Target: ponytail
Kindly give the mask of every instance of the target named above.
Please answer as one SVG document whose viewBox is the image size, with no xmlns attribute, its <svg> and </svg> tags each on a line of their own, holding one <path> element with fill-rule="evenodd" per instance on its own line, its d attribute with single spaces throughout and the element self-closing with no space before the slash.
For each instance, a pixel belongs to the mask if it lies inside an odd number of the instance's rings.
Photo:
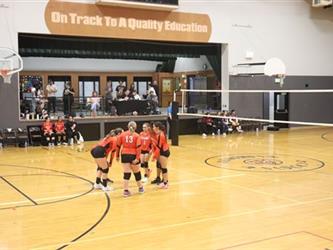
<svg viewBox="0 0 333 250">
<path fill-rule="evenodd" d="M 132 121 L 131 120 L 128 124 L 128 128 L 131 133 L 134 133 L 137 127 L 137 126 L 136 122 Z"/>
</svg>

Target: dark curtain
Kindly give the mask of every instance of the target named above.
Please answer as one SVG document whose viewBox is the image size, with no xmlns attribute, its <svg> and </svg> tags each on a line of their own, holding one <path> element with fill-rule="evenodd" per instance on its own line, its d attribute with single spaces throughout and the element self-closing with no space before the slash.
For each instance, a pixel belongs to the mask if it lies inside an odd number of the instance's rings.
<svg viewBox="0 0 333 250">
<path fill-rule="evenodd" d="M 206 55 L 207 58 L 209 62 L 212 67 L 218 81 L 221 83 L 221 56 L 222 58 L 221 49 L 221 45 L 219 44 L 216 49 L 216 54 L 214 55 Z"/>
<path fill-rule="evenodd" d="M 175 65 L 177 58 L 173 59 L 171 59 L 167 61 L 163 62 L 163 63 L 161 67 L 161 72 L 168 72 L 173 73 L 174 71 Z"/>
</svg>

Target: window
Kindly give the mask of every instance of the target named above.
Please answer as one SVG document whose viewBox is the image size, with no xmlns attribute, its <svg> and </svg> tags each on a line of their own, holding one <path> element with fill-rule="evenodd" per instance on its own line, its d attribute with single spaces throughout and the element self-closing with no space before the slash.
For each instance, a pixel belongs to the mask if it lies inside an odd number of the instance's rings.
<svg viewBox="0 0 333 250">
<path fill-rule="evenodd" d="M 92 92 L 95 91 L 96 91 L 99 96 L 100 92 L 100 79 L 99 77 L 91 76 L 79 76 L 79 91 L 80 101 L 82 97 L 83 98 L 92 96 Z"/>
<path fill-rule="evenodd" d="M 117 86 L 121 83 L 119 82 L 126 82 L 126 87 L 127 85 L 127 77 L 125 76 L 108 76 L 107 78 L 107 82 L 111 82 L 112 90 L 113 95 L 116 96 L 116 90 Z"/>
<path fill-rule="evenodd" d="M 152 77 L 134 77 L 134 86 L 139 95 L 142 97 L 145 95 L 147 95 L 147 92 L 149 85 L 152 81 Z"/>
<path fill-rule="evenodd" d="M 49 81 L 52 80 L 57 88 L 56 97 L 61 97 L 63 96 L 63 92 L 65 87 L 65 83 L 71 81 L 71 77 L 69 76 L 49 76 L 48 79 Z"/>
</svg>

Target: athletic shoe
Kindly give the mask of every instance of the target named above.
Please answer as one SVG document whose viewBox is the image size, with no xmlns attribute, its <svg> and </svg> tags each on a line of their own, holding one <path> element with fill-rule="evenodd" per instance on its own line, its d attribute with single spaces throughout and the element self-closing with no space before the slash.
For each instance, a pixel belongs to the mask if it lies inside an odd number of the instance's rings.
<svg viewBox="0 0 333 250">
<path fill-rule="evenodd" d="M 102 187 L 102 184 L 98 183 L 100 184 L 94 183 L 94 189 L 102 189 L 103 185 Z"/>
<path fill-rule="evenodd" d="M 102 189 L 104 192 L 108 192 L 114 190 L 112 188 L 108 186 L 103 186 L 102 184 Z"/>
<path fill-rule="evenodd" d="M 151 180 L 151 184 L 158 184 L 156 185 L 160 184 L 161 181 L 160 177 L 156 177 L 152 182 Z"/>
<path fill-rule="evenodd" d="M 143 187 L 139 187 L 138 192 L 142 194 L 145 192 Z"/>
<path fill-rule="evenodd" d="M 204 137 L 208 136 L 204 133 L 201 135 Z"/>
<path fill-rule="evenodd" d="M 123 195 L 125 197 L 129 197 L 131 194 L 129 190 L 124 190 Z"/>
<path fill-rule="evenodd" d="M 215 133 L 212 133 L 212 136 L 215 136 Z"/>
<path fill-rule="evenodd" d="M 69 145 L 65 142 L 61 143 L 65 146 Z"/>
<path fill-rule="evenodd" d="M 143 177 L 141 181 L 143 183 L 147 183 L 148 179 L 147 177 Z"/>
<path fill-rule="evenodd" d="M 164 184 L 166 183 L 163 182 L 159 184 L 159 188 L 162 189 L 168 189 L 168 183 Z"/>
</svg>

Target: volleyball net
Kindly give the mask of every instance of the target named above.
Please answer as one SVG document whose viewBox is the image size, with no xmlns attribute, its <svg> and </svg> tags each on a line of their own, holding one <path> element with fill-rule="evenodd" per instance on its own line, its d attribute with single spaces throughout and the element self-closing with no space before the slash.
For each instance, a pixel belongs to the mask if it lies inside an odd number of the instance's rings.
<svg viewBox="0 0 333 250">
<path fill-rule="evenodd" d="M 333 127 L 333 89 L 315 89 L 277 90 L 199 90 L 181 89 L 181 100 L 179 104 L 179 111 L 178 115 L 185 117 L 199 118 L 208 117 L 219 119 L 237 120 L 242 124 L 246 125 L 251 124 L 256 124 L 260 127 L 271 126 L 276 126 L 280 128 L 300 126 L 314 126 Z"/>
</svg>

